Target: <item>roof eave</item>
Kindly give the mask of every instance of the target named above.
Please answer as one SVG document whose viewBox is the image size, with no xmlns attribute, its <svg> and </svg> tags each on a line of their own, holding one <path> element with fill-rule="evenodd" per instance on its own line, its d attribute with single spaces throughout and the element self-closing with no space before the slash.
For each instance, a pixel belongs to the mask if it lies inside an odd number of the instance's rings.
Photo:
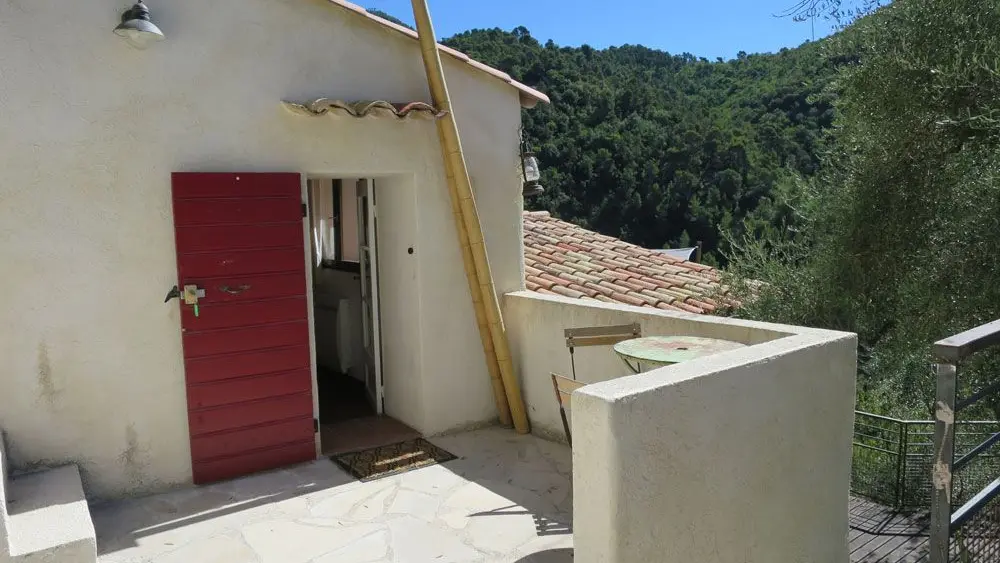
<svg viewBox="0 0 1000 563">
<path fill-rule="evenodd" d="M 470 58 L 466 54 L 446 46 L 439 44 L 439 51 L 444 53 L 481 71 L 507 83 L 518 91 L 521 106 L 529 109 L 535 107 L 539 102 L 550 103 L 548 96 L 537 90 L 515 80 L 508 74 Z M 343 0 L 328 0 L 330 3 L 365 17 L 370 20 L 413 39 L 418 40 L 418 32 L 370 13 L 362 7 Z"/>
</svg>

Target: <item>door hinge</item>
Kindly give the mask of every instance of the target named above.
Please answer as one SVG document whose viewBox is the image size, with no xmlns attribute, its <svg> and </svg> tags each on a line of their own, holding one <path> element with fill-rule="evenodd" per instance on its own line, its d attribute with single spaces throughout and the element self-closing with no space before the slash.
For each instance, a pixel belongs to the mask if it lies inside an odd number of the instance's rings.
<svg viewBox="0 0 1000 563">
<path fill-rule="evenodd" d="M 308 208 L 307 203 L 302 203 L 301 205 L 302 213 L 302 217 L 305 218 L 308 216 Z"/>
<path fill-rule="evenodd" d="M 319 432 L 319 423 L 318 419 L 314 418 L 313 421 L 314 434 Z"/>
</svg>

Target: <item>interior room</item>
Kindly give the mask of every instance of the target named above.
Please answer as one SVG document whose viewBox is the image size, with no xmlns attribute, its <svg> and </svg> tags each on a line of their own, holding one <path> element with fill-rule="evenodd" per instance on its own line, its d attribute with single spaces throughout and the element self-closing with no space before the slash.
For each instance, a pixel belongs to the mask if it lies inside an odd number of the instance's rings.
<svg viewBox="0 0 1000 563">
<path fill-rule="evenodd" d="M 383 445 L 419 436 L 416 431 L 385 415 L 382 393 L 378 290 L 377 228 L 374 209 L 375 180 L 360 178 L 331 178 L 313 177 L 308 180 L 315 342 L 321 447 L 324 454 L 330 455 Z"/>
</svg>

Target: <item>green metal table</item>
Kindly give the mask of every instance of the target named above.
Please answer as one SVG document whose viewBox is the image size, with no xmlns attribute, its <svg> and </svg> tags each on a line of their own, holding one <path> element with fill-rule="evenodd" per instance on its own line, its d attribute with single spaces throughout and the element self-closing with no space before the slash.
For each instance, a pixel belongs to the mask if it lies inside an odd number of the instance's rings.
<svg viewBox="0 0 1000 563">
<path fill-rule="evenodd" d="M 641 373 L 641 365 L 646 364 L 655 368 L 682 362 L 722 352 L 746 347 L 744 344 L 732 341 L 716 339 L 686 336 L 649 336 L 622 341 L 614 345 L 614 350 L 627 366 L 636 374 Z"/>
</svg>

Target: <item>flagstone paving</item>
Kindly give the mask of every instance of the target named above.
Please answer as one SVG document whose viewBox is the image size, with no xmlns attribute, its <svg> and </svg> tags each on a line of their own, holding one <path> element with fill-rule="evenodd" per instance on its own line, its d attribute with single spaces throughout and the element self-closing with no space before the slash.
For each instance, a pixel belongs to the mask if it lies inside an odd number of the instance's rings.
<svg viewBox="0 0 1000 563">
<path fill-rule="evenodd" d="M 510 430 L 493 428 L 430 440 L 458 456 L 457 460 L 362 484 L 326 459 L 295 467 L 218 484 L 92 507 L 101 563 L 382 563 L 460 563 L 560 563 L 573 561 L 571 469 L 570 448 L 531 436 L 517 436 Z"/>
</svg>

